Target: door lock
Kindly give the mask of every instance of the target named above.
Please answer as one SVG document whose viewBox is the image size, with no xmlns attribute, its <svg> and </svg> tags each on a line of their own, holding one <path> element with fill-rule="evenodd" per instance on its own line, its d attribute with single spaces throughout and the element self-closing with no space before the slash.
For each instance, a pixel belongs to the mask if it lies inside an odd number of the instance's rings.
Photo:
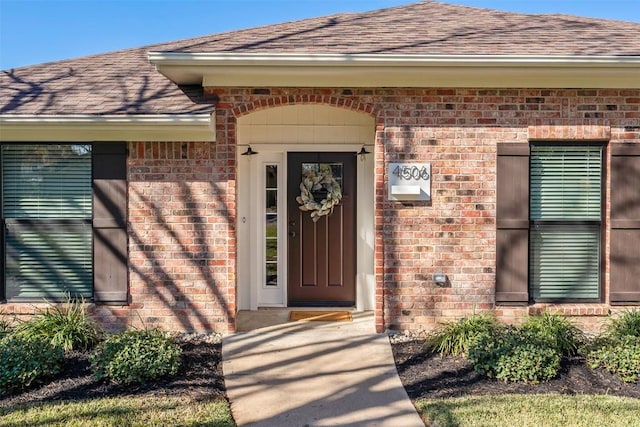
<svg viewBox="0 0 640 427">
<path fill-rule="evenodd" d="M 288 234 L 288 236 L 292 238 L 296 237 L 296 232 L 294 231 L 289 231 Z"/>
</svg>

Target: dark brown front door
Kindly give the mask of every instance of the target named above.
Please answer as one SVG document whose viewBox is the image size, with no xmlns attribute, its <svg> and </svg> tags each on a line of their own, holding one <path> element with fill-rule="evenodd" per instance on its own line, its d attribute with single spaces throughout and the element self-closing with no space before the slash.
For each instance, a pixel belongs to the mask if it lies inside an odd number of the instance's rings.
<svg viewBox="0 0 640 427">
<path fill-rule="evenodd" d="M 287 220 L 288 232 L 288 305 L 332 305 L 349 306 L 355 304 L 355 262 L 356 258 L 355 245 L 356 156 L 352 153 L 288 153 L 288 216 Z M 301 195 L 300 184 L 306 176 L 325 176 L 329 173 L 342 188 L 342 197 L 330 214 L 320 216 L 317 221 L 313 221 L 310 211 L 300 210 L 300 202 L 295 199 Z M 327 197 L 322 188 L 313 194 L 315 201 L 319 202 Z"/>
</svg>

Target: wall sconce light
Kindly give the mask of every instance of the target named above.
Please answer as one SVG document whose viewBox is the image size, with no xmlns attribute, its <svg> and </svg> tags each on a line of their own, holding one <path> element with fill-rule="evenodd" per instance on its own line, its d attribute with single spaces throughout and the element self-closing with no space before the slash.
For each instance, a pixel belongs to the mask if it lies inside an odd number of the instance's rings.
<svg viewBox="0 0 640 427">
<path fill-rule="evenodd" d="M 447 281 L 447 277 L 445 273 L 443 272 L 437 272 L 433 274 L 433 280 L 435 284 L 439 286 L 443 286 L 446 285 Z"/>
<path fill-rule="evenodd" d="M 364 161 L 366 155 L 372 153 L 368 151 L 367 151 L 365 147 L 365 144 L 363 144 L 360 151 L 355 154 L 358 156 L 360 156 L 360 160 Z"/>
<path fill-rule="evenodd" d="M 246 151 L 240 154 L 244 156 L 249 155 L 249 156 L 252 155 L 258 154 L 258 152 L 252 150 L 251 146 L 249 144 L 248 147 Z"/>
</svg>

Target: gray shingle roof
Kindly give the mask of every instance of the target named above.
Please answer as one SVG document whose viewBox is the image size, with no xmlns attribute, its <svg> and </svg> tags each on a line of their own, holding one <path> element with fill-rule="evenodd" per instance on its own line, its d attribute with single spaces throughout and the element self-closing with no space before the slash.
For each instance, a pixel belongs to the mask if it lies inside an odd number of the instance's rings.
<svg viewBox="0 0 640 427">
<path fill-rule="evenodd" d="M 634 23 L 560 15 L 529 15 L 438 3 L 428 1 L 363 13 L 335 15 L 197 38 L 166 49 L 166 51 L 205 52 L 358 53 L 423 54 L 568 55 L 640 55 L 640 24 Z"/>
<path fill-rule="evenodd" d="M 3 71 L 0 75 L 0 114 L 181 114 L 210 111 L 212 102 L 203 96 L 200 87 L 179 87 L 159 74 L 147 60 L 147 51 L 178 52 L 289 53 L 413 54 L 495 55 L 640 56 L 640 24 L 636 23 L 560 15 L 534 15 L 505 12 L 425 1 L 419 3 L 362 13 L 340 14 L 224 33 Z"/>
</svg>

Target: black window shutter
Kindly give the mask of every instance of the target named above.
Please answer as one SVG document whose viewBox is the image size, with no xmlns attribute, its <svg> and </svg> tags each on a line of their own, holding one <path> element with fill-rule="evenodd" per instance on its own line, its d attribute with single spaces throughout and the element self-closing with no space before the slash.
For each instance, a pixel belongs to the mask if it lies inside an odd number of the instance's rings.
<svg viewBox="0 0 640 427">
<path fill-rule="evenodd" d="M 529 145 L 525 143 L 499 143 L 498 148 L 497 167 L 496 246 L 496 304 L 526 305 L 529 299 L 528 294 L 528 265 L 529 213 Z"/>
<path fill-rule="evenodd" d="M 611 143 L 611 248 L 610 257 L 610 304 L 632 304 L 640 303 L 640 157 L 640 143 Z"/>
<path fill-rule="evenodd" d="M 93 143 L 93 231 L 94 253 L 94 298 L 95 302 L 120 304 L 128 302 L 127 233 L 126 226 L 127 204 L 126 163 L 126 142 L 108 142 L 106 143 Z"/>
</svg>

